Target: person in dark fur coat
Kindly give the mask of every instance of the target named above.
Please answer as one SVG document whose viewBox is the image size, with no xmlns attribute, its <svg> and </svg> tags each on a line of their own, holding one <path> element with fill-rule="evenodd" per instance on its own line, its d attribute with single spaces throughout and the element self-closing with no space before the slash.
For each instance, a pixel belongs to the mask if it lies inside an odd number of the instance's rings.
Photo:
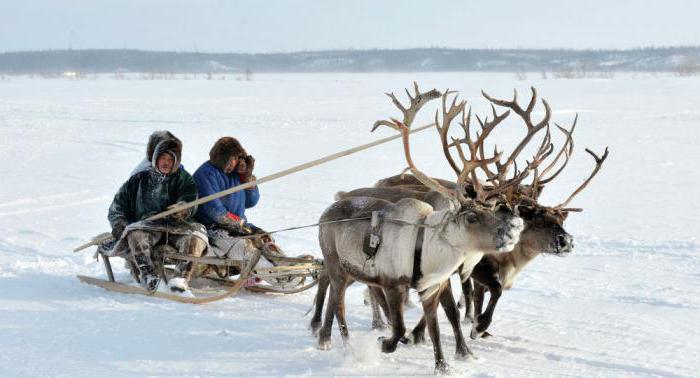
<svg viewBox="0 0 700 378">
<path fill-rule="evenodd" d="M 152 164 L 152 158 L 156 147 L 161 141 L 168 140 L 174 141 L 174 147 L 176 152 L 180 157 L 182 154 L 182 142 L 168 130 L 156 130 L 149 137 L 148 144 L 147 142 L 146 156 L 134 169 L 129 176 L 132 176 L 138 173 L 149 169 Z M 184 168 L 180 163 L 180 169 Z"/>
<path fill-rule="evenodd" d="M 197 209 L 191 208 L 172 215 L 164 220 L 147 221 L 146 218 L 164 211 L 176 204 L 190 202 L 197 199 L 197 192 L 194 180 L 190 174 L 180 167 L 182 145 L 179 140 L 163 139 L 154 147 L 150 167 L 131 176 L 127 182 L 123 184 L 116 194 L 109 210 L 108 217 L 112 230 L 112 234 L 117 241 L 114 250 L 114 255 L 121 255 L 131 259 L 134 263 L 140 277 L 141 282 L 147 290 L 152 291 L 157 289 L 159 282 L 152 259 L 151 251 L 156 244 L 167 243 L 177 248 L 181 253 L 193 256 L 202 256 L 208 245 L 206 231 L 201 224 L 190 222 Z M 171 291 L 183 292 L 189 290 L 188 283 L 192 275 L 193 263 L 180 266 L 181 277 L 169 281 Z"/>
</svg>

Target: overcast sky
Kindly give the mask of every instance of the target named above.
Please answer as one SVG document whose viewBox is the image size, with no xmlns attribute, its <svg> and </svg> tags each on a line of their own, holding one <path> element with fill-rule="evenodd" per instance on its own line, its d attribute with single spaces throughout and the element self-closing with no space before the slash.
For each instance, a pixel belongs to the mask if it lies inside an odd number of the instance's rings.
<svg viewBox="0 0 700 378">
<path fill-rule="evenodd" d="M 582 0 L 578 1 L 532 0 L 491 1 L 455 0 L 390 1 L 372 0 L 259 0 L 255 1 L 211 0 L 0 0 L 0 51 L 51 49 L 119 48 L 211 52 L 282 52 L 305 50 L 428 47 L 473 48 L 628 48 L 654 46 L 700 45 L 700 0 Z"/>
</svg>

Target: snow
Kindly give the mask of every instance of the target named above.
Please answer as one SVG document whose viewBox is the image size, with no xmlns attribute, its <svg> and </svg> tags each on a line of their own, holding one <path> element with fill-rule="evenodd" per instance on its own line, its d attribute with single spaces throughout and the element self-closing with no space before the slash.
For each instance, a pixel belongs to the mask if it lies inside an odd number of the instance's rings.
<svg viewBox="0 0 700 378">
<path fill-rule="evenodd" d="M 400 93 L 416 79 L 424 88 L 458 88 L 481 115 L 488 109 L 479 94 L 481 88 L 498 97 L 510 97 L 515 86 L 524 102 L 531 84 L 552 104 L 555 122 L 568 126 L 577 112 L 580 120 L 575 135 L 576 152 L 566 171 L 543 192 L 544 203 L 559 204 L 589 174 L 593 164 L 584 147 L 600 153 L 609 145 L 611 155 L 592 184 L 569 204 L 586 210 L 570 216 L 565 227 L 575 238 L 575 251 L 566 258 L 538 257 L 500 300 L 490 331 L 495 337 L 467 343 L 479 359 L 455 362 L 452 330 L 440 312 L 442 347 L 456 373 L 468 376 L 695 376 L 700 368 L 700 269 L 699 164 L 700 78 L 622 74 L 610 79 L 548 80 L 532 74 L 523 82 L 508 74 L 404 73 L 376 74 L 255 75 L 254 81 L 158 80 L 114 80 L 110 75 L 77 80 L 12 77 L 0 83 L 0 260 L 0 376 L 228 376 L 433 375 L 433 355 L 430 343 L 412 347 L 401 345 L 395 354 L 380 354 L 376 339 L 388 332 L 372 332 L 370 310 L 362 304 L 362 285 L 349 288 L 346 307 L 351 339 L 345 347 L 334 328 L 332 351 L 320 351 L 307 328 L 314 290 L 287 296 L 244 293 L 220 302 L 198 306 L 114 293 L 80 283 L 75 274 L 105 277 L 101 262 L 95 262 L 90 251 L 74 254 L 71 249 L 109 228 L 105 215 L 113 194 L 144 155 L 146 137 L 156 129 L 169 129 L 184 141 L 183 163 L 191 173 L 203 161 L 216 137 L 235 135 L 255 157 L 258 178 L 393 133 L 389 129 L 368 133 L 374 120 L 398 115 L 383 92 Z M 378 179 L 400 172 L 405 165 L 398 140 L 261 186 L 262 200 L 248 218 L 270 230 L 314 223 L 337 191 L 372 185 Z M 450 178 L 450 171 L 437 149 L 434 131 L 425 131 L 413 137 L 416 165 L 430 174 Z M 311 253 L 320 257 L 315 228 L 278 234 L 277 241 L 292 254 Z M 421 311 L 416 308 L 407 310 L 407 326 L 416 323 Z M 118 278 L 129 279 L 119 260 L 114 262 Z M 430 123 L 433 112 L 426 110 L 416 124 Z"/>
</svg>

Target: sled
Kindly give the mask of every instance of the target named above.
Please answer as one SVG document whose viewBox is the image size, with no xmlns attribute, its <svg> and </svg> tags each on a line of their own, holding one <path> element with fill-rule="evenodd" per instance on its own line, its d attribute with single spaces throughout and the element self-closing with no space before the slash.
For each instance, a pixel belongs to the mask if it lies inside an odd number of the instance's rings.
<svg viewBox="0 0 700 378">
<path fill-rule="evenodd" d="M 157 258 L 162 285 L 173 272 L 171 265 L 181 261 L 191 262 L 198 265 L 201 274 L 195 276 L 190 284 L 192 296 L 188 296 L 162 291 L 151 292 L 141 287 L 136 276 L 128 282 L 119 282 L 115 280 L 111 265 L 111 256 L 99 247 L 95 255 L 102 258 L 107 279 L 78 275 L 77 277 L 81 282 L 119 293 L 143 295 L 187 304 L 203 304 L 217 301 L 234 296 L 243 289 L 256 293 L 294 294 L 310 289 L 316 285 L 323 267 L 323 261 L 308 255 L 289 257 L 265 246 L 256 251 L 246 260 L 212 257 L 196 257 L 179 254 L 174 248 L 166 245 L 154 247 L 154 260 Z M 254 268 L 262 256 L 279 265 L 260 269 Z M 236 275 L 228 275 L 232 270 Z M 269 284 L 276 281 L 277 285 Z"/>
</svg>

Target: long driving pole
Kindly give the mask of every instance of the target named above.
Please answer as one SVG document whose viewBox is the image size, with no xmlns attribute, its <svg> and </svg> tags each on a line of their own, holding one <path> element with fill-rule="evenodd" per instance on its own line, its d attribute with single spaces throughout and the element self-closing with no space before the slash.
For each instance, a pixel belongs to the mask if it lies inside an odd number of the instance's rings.
<svg viewBox="0 0 700 378">
<path fill-rule="evenodd" d="M 400 134 L 388 137 L 363 145 L 329 155 L 261 178 L 257 180 L 248 182 L 208 196 L 200 198 L 194 201 L 177 206 L 148 218 L 146 220 L 151 221 L 160 219 L 176 213 L 213 200 L 245 189 L 251 188 L 263 183 L 267 182 L 331 161 L 390 141 L 403 137 Z M 418 132 L 434 126 L 436 124 L 432 123 L 411 130 L 410 133 Z"/>
<path fill-rule="evenodd" d="M 251 188 L 259 184 L 273 180 L 281 177 L 343 157 L 402 137 L 400 134 L 388 137 L 363 145 L 329 155 L 325 157 L 284 170 L 262 178 L 258 180 L 239 185 L 228 189 L 173 208 L 147 218 L 146 220 L 155 220 L 163 218 L 167 216 L 190 208 L 244 189 Z M 95 237 L 90 241 L 74 249 L 75 253 L 91 246 L 96 245 L 111 239 L 112 237 L 110 233 L 104 233 Z M 436 125 L 432 123 L 411 130 L 410 133 L 418 132 Z"/>
</svg>

